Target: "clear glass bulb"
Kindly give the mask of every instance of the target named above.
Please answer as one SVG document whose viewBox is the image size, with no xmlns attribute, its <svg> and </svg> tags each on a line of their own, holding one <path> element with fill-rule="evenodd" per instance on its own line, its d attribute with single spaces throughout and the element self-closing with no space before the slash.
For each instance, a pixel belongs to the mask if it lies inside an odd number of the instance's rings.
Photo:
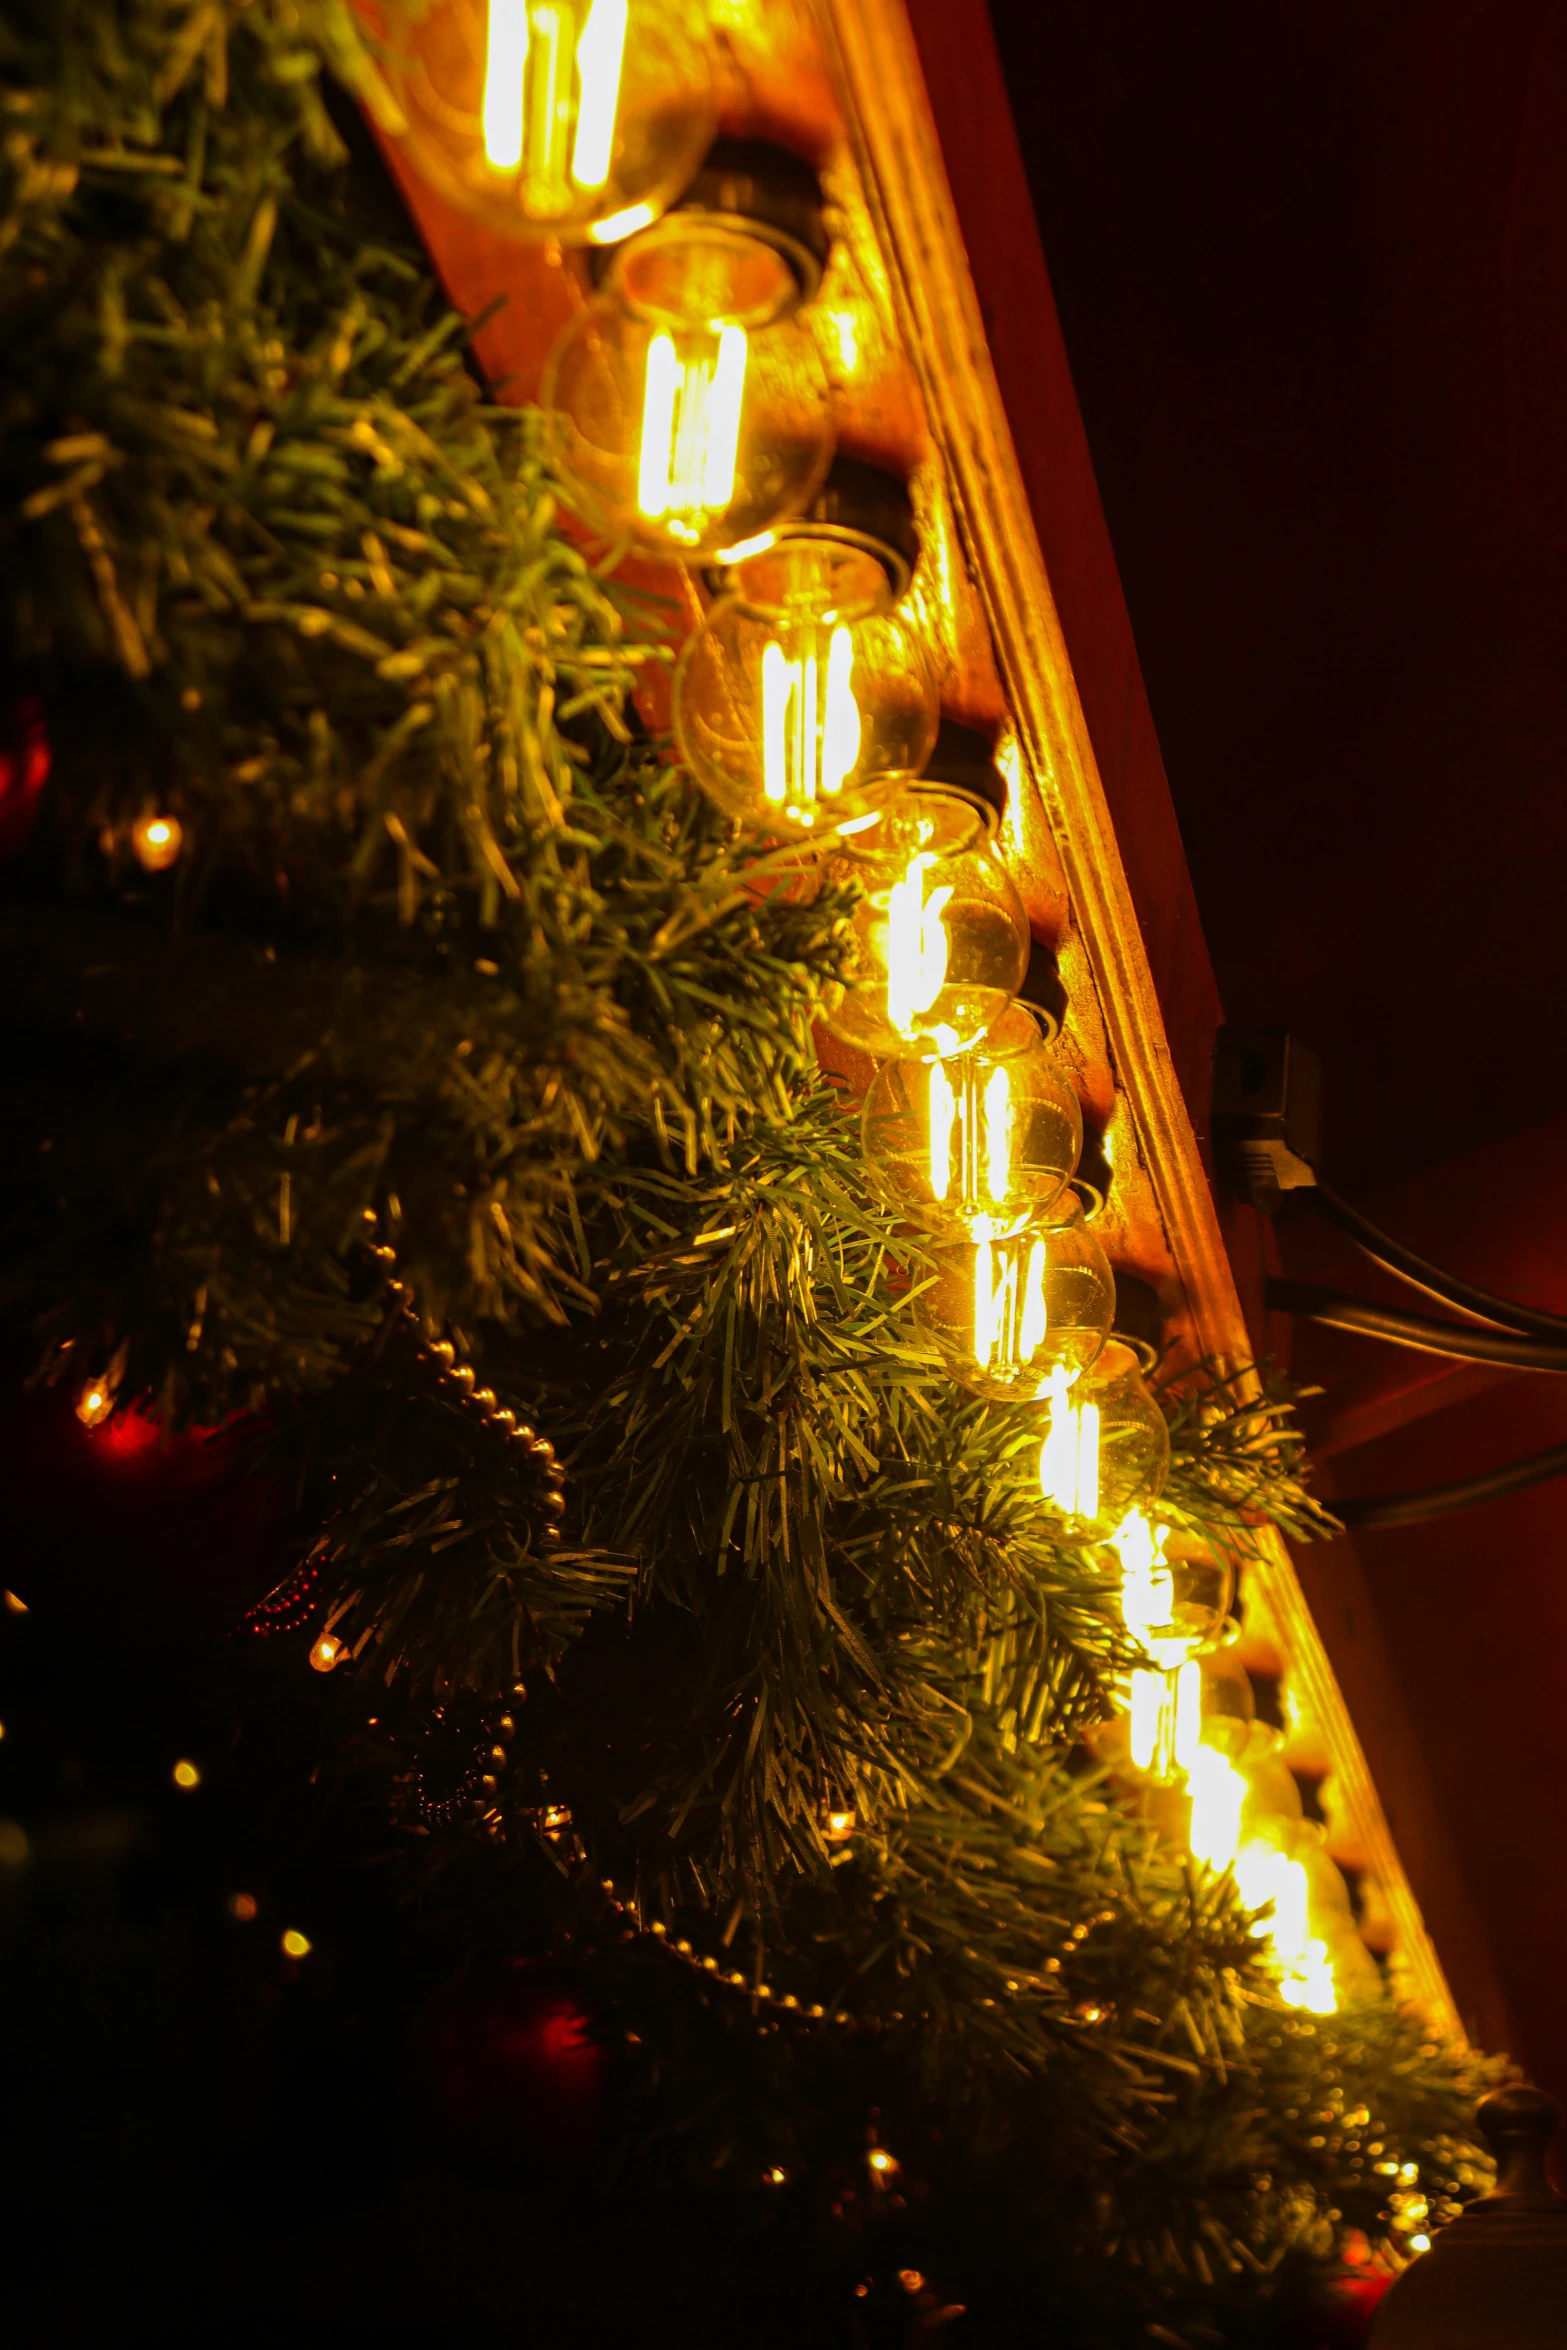
<svg viewBox="0 0 1567 2350">
<path fill-rule="evenodd" d="M 934 744 L 939 717 L 939 689 L 933 665 L 915 629 L 895 611 L 888 570 L 873 552 L 804 523 L 790 525 L 776 545 L 738 564 L 731 591 L 717 602 L 683 652 L 674 680 L 674 727 L 682 754 L 710 795 L 732 815 L 779 837 L 811 838 L 880 807 L 922 768 Z"/>
<path fill-rule="evenodd" d="M 1161 1670 L 1173 1671 L 1195 1658 L 1222 1635 L 1236 1587 L 1233 1562 L 1197 1535 L 1162 1524 L 1139 1505 L 1129 1509 L 1108 1544 L 1120 1569 L 1122 1615 L 1127 1631 Z"/>
<path fill-rule="evenodd" d="M 1051 1209 L 1076 1168 L 1084 1130 L 1077 1096 L 1028 1007 L 1013 1003 L 972 1050 L 952 1057 L 901 1058 L 882 1063 L 867 1091 L 861 1119 L 864 1151 L 911 1217 L 930 1229 L 977 1236 Z"/>
<path fill-rule="evenodd" d="M 1128 1682 L 1127 1754 L 1132 1768 L 1163 1784 L 1172 1784 L 1196 1768 L 1201 1736 L 1201 1669 L 1193 1662 L 1172 1668 L 1134 1667 Z"/>
<path fill-rule="evenodd" d="M 1031 942 L 1026 911 L 996 847 L 997 820 L 989 807 L 941 783 L 922 783 L 901 794 L 865 831 L 842 843 L 827 861 L 830 875 L 858 884 L 861 894 L 850 918 L 844 994 L 824 1016 L 826 1029 L 846 1042 L 881 1058 L 930 1053 L 944 1058 L 970 1051 L 996 1025 L 1027 973 Z"/>
<path fill-rule="evenodd" d="M 406 116 L 405 144 L 421 172 L 455 204 L 507 236 L 612 243 L 653 222 L 690 182 L 713 140 L 717 104 L 707 46 L 691 36 L 692 11 L 675 0 L 433 0 L 422 12 L 400 7 L 387 10 L 388 75 Z"/>
<path fill-rule="evenodd" d="M 1134 1506 L 1153 1501 L 1163 1489 L 1170 1463 L 1169 1429 L 1163 1413 L 1145 1384 L 1137 1354 L 1126 1344 L 1111 1338 L 1089 1376 L 1073 1376 L 1060 1364 L 1052 1372 L 1046 1398 L 1046 1426 L 1040 1449 L 1038 1471 L 1042 1498 L 1072 1534 L 1102 1539 L 1111 1528 L 1120 1528 Z"/>
<path fill-rule="evenodd" d="M 551 352 L 540 397 L 550 423 L 553 453 L 572 503 L 595 528 L 663 557 L 702 562 L 762 539 L 811 500 L 833 452 L 833 413 L 828 380 L 808 322 L 799 310 L 800 282 L 788 256 L 771 236 L 736 219 L 678 210 L 618 254 L 605 293 L 580 311 Z"/>
<path fill-rule="evenodd" d="M 1059 1220 L 1030 1222 L 993 1236 L 937 1247 L 937 1274 L 915 1301 L 915 1312 L 941 1345 L 956 1380 L 981 1395 L 997 1400 L 1030 1401 L 1049 1394 L 1058 1371 L 1071 1383 L 1094 1362 L 1102 1349 L 1114 1312 L 1114 1277 L 1104 1252 L 1084 1223 L 1075 1198 Z"/>
</svg>

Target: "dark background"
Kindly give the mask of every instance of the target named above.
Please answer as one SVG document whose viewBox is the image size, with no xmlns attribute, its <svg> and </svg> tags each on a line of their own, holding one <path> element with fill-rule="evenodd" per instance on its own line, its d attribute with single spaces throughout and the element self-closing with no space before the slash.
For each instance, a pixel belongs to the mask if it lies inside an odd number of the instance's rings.
<svg viewBox="0 0 1567 2350">
<path fill-rule="evenodd" d="M 1433 1166 L 1567 1111 L 1567 929 L 1561 907 L 1567 815 L 1567 14 L 1538 0 L 1194 1 L 993 0 L 991 9 L 1106 514 L 1221 992 L 1232 1021 L 1292 1021 L 1330 1060 L 1332 1172 L 1350 1190 Z"/>
<path fill-rule="evenodd" d="M 1455 1270 L 1561 1313 L 1567 1305 L 1567 919 L 1567 9 L 1538 0 L 1273 0 L 1261 7 L 1224 0 L 991 0 L 990 12 L 1112 545 L 1220 997 L 1231 1022 L 1287 1025 L 1324 1055 L 1328 1175 L 1338 1188 Z M 1567 2091 L 1567 1885 L 1560 1824 L 1567 1785 L 1567 1487 L 1558 1482 L 1437 1524 L 1345 1540 L 1302 1555 L 1300 1568 L 1466 2021 Z M 1567 1438 L 1567 1396 L 1559 1379 L 1471 1370 L 1272 1318 L 1265 1342 L 1324 1393 L 1307 1411 L 1328 1493 L 1407 1492 L 1477 1473 Z M 1129 863 L 1137 866 L 1105 579 L 1077 561 L 1084 532 L 1059 415 L 1047 449 L 1030 449 L 1016 385 L 1008 399 L 1091 725 Z M 1415 1307 L 1296 1207 L 1275 1233 L 1287 1269 Z M 994 338 L 1014 254 L 975 258 Z M 915 0 L 928 50 L 940 11 Z"/>
</svg>

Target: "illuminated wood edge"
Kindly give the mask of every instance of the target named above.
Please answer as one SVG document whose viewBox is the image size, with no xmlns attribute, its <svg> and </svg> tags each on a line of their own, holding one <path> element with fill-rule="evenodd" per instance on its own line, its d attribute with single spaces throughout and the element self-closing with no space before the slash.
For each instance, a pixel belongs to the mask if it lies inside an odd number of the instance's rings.
<svg viewBox="0 0 1567 2350">
<path fill-rule="evenodd" d="M 1252 1353 L 1195 1135 L 1177 1083 L 1162 1016 L 994 369 L 905 0 L 855 0 L 846 8 L 817 1 L 823 41 L 836 68 L 846 124 L 901 312 L 906 352 L 918 379 L 1013 718 L 1023 770 L 1040 797 L 1061 860 L 1077 925 L 1093 972 L 1115 1072 L 1135 1123 L 1201 1353 L 1222 1366 L 1244 1365 Z M 1452 1996 L 1403 1867 L 1357 1734 L 1284 1542 L 1272 1532 L 1252 1573 L 1281 1639 L 1291 1678 L 1320 1727 L 1347 1817 L 1383 1890 L 1396 1929 L 1399 1984 L 1441 2031 L 1463 2038 Z"/>
</svg>

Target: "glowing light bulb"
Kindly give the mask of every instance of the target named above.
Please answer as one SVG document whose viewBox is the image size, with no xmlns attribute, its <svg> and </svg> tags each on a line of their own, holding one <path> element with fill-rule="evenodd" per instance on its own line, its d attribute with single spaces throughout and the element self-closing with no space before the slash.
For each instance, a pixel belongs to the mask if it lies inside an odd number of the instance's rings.
<svg viewBox="0 0 1567 2350">
<path fill-rule="evenodd" d="M 1076 1164 L 1083 1129 L 1076 1093 L 1027 1007 L 1014 1003 L 973 1049 L 949 1058 L 898 1057 L 879 1066 L 866 1094 L 861 1126 L 865 1153 L 908 1215 L 932 1229 L 980 1237 L 1012 1229 L 1030 1216 L 1055 1207 Z"/>
<path fill-rule="evenodd" d="M 1281 1996 L 1290 2004 L 1323 2015 L 1336 2011 L 1339 2001 L 1336 1973 L 1327 1943 L 1313 1929 L 1310 1879 L 1306 1865 L 1287 1850 L 1283 1839 L 1303 1833 L 1286 1822 L 1263 1823 L 1261 1833 L 1245 1829 L 1250 1788 L 1246 1774 L 1213 1747 L 1203 1742 L 1189 1761 L 1187 1783 L 1191 1804 L 1190 1847 L 1195 1857 L 1217 1870 L 1231 1870 L 1242 1903 L 1259 1914 L 1253 1930 L 1266 1945 L 1278 1975 Z"/>
<path fill-rule="evenodd" d="M 172 1777 L 176 1786 L 185 1791 L 191 1791 L 200 1785 L 202 1774 L 194 1762 L 183 1758 L 176 1761 L 172 1769 Z"/>
<path fill-rule="evenodd" d="M 948 1073 L 948 1064 L 938 1060 L 929 1065 L 929 1146 L 932 1197 L 944 1203 L 952 1187 L 953 1163 L 951 1146 L 953 1127 L 957 1126 L 959 1143 L 957 1178 L 962 1198 L 984 1198 L 997 1216 L 1003 1218 L 1012 1196 L 1013 1108 L 1009 1072 L 1000 1062 L 983 1072 L 968 1055 L 955 1062 L 956 1089 Z"/>
<path fill-rule="evenodd" d="M 601 296 L 577 313 L 550 353 L 541 394 L 555 454 L 573 505 L 597 529 L 682 561 L 735 558 L 811 501 L 830 460 L 833 423 L 827 375 L 801 307 L 818 284 L 827 246 L 819 185 L 807 167 L 774 149 L 721 143 L 701 175 L 669 216 L 619 246 Z"/>
<path fill-rule="evenodd" d="M 1069 1214 L 1048 1222 L 1021 1222 L 1010 1230 L 984 1231 L 972 1242 L 934 1247 L 935 1276 L 914 1300 L 914 1316 L 938 1339 L 954 1377 L 983 1395 L 1022 1401 L 1050 1396 L 1058 1368 L 1073 1377 L 1087 1369 L 1101 1352 L 1114 1308 L 1114 1278 L 1101 1248 L 1081 1221 L 1074 1199 Z"/>
<path fill-rule="evenodd" d="M 824 1015 L 831 1032 L 866 1052 L 899 1060 L 957 1057 L 975 1049 L 1001 1024 L 1027 969 L 1031 937 L 1021 899 L 994 845 L 998 826 L 992 808 L 964 789 L 928 777 L 903 789 L 867 828 L 833 849 L 828 871 L 860 891 L 850 918 L 845 991 Z M 981 1094 L 968 1120 L 981 1154 L 972 1164 L 976 1176 L 985 1173 L 990 1146 L 980 1143 L 985 1105 Z M 996 1152 L 1013 1162 L 1013 1142 L 997 1137 Z M 905 1157 L 916 1143 L 910 1134 L 894 1146 Z M 904 1186 L 913 1196 L 925 1188 L 910 1178 Z"/>
<path fill-rule="evenodd" d="M 286 1929 L 280 1937 L 280 1946 L 284 1954 L 292 1959 L 300 1959 L 310 1954 L 312 1945 L 308 1937 L 296 1929 Z"/>
<path fill-rule="evenodd" d="M 1222 1628 L 1233 1591 L 1233 1564 L 1198 1537 L 1174 1534 L 1167 1525 L 1154 1523 L 1140 1504 L 1128 1509 L 1108 1542 L 1121 1567 L 1121 1608 L 1126 1628 L 1164 1673 L 1176 1671 L 1209 1645 Z"/>
<path fill-rule="evenodd" d="M 144 870 L 151 872 L 166 870 L 179 859 L 183 842 L 183 828 L 177 819 L 167 815 L 158 814 L 139 817 L 132 826 L 131 837 L 133 852 Z"/>
<path fill-rule="evenodd" d="M 322 1633 L 310 1649 L 309 1661 L 313 1669 L 324 1673 L 333 1670 L 345 1653 L 343 1642 L 331 1633 Z"/>
<path fill-rule="evenodd" d="M 1246 1781 L 1225 1756 L 1208 1745 L 1201 1745 L 1189 1768 L 1188 1791 L 1191 1801 L 1190 1847 L 1195 1857 L 1218 1871 L 1230 1868 L 1239 1849 L 1241 1817 L 1246 1795 Z"/>
<path fill-rule="evenodd" d="M 114 1407 L 114 1392 L 106 1379 L 96 1378 L 86 1384 L 78 1396 L 75 1406 L 76 1416 L 85 1428 L 94 1429 L 102 1425 L 112 1414 Z"/>
<path fill-rule="evenodd" d="M 416 160 L 452 200 L 508 235 L 603 242 L 653 221 L 694 174 L 713 135 L 715 106 L 705 43 L 692 40 L 689 13 L 665 0 L 442 0 L 425 11 L 388 11 L 388 73 L 407 117 L 404 135 Z"/>
<path fill-rule="evenodd" d="M 898 608 L 912 577 L 920 546 L 906 483 L 898 474 L 839 455 L 807 511 L 749 547 L 725 550 L 725 591 L 681 654 L 674 683 L 673 717 L 681 752 L 705 788 L 728 812 L 778 837 L 819 837 L 865 823 L 925 762 L 936 736 L 940 697 L 934 664 L 919 633 Z"/>
<path fill-rule="evenodd" d="M 952 884 L 935 885 L 927 896 L 926 877 L 937 861 L 929 851 L 918 851 L 911 857 L 902 879 L 893 885 L 887 898 L 887 1012 L 890 1022 L 906 1040 L 915 1037 L 917 1016 L 930 1010 L 945 984 L 950 957 L 950 944 L 943 917 L 954 893 Z"/>
<path fill-rule="evenodd" d="M 1038 1472 L 1042 1495 L 1067 1518 L 1091 1521 L 1099 1514 L 1100 1470 L 1100 1410 L 1093 1402 L 1071 1394 L 1078 1375 L 1059 1364 L 1051 1371 L 1048 1390 L 1049 1425 L 1040 1450 Z"/>
<path fill-rule="evenodd" d="M 226 1906 L 229 1914 L 238 1922 L 253 1922 L 258 1913 L 259 1904 L 254 1896 L 245 1892 L 236 1892 L 229 1896 Z"/>
</svg>

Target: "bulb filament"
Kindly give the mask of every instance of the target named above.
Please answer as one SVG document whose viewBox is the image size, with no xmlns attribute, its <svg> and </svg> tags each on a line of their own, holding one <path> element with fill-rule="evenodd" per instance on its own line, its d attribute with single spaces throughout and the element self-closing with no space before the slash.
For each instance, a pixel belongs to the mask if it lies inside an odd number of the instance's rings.
<svg viewBox="0 0 1567 2350">
<path fill-rule="evenodd" d="M 639 506 L 645 517 L 667 520 L 673 536 L 695 544 L 709 515 L 725 509 L 733 499 L 742 398 L 747 360 L 747 337 L 744 329 L 730 324 L 702 338 L 713 346 L 709 352 L 682 360 L 668 331 L 651 339 L 647 356 L 639 470 Z"/>
<path fill-rule="evenodd" d="M 1131 1676 L 1129 1734 L 1133 1765 L 1166 1780 L 1197 1768 L 1201 1722 L 1201 1668 L 1193 1659 L 1170 1672 L 1150 1667 L 1135 1668 Z"/>
<path fill-rule="evenodd" d="M 1036 1356 L 1048 1333 L 1048 1316 L 1044 1290 L 1046 1252 L 1044 1240 L 1033 1239 L 1024 1260 L 1022 1239 L 997 1242 L 983 1236 L 975 1244 L 974 1289 L 974 1354 L 979 1367 L 1004 1372 L 1025 1367 Z"/>
<path fill-rule="evenodd" d="M 1271 1842 L 1244 1834 L 1244 1811 L 1249 1783 L 1227 1758 L 1208 1745 L 1199 1745 L 1187 1766 L 1192 1812 L 1190 1843 L 1194 1855 L 1212 1867 L 1232 1870 L 1241 1900 L 1251 1909 L 1271 1909 L 1271 1916 L 1259 1920 L 1253 1931 L 1269 1943 L 1280 1977 L 1280 1991 L 1288 2003 L 1318 2013 L 1335 2012 L 1338 2002 L 1333 1966 L 1326 1944 L 1311 1932 L 1310 1887 L 1305 1867 Z"/>
<path fill-rule="evenodd" d="M 973 1055 L 956 1060 L 957 1084 L 952 1082 L 947 1061 L 931 1062 L 928 1084 L 928 1174 L 932 1199 L 943 1203 L 951 1197 L 956 1173 L 958 1201 L 971 1215 L 1005 1211 L 1012 1187 L 1013 1107 L 1009 1074 L 1003 1064 L 993 1065 L 983 1082 Z M 953 1150 L 954 1127 L 957 1131 L 957 1152 Z"/>
<path fill-rule="evenodd" d="M 604 187 L 609 177 L 626 37 L 628 0 L 592 0 L 581 23 L 575 0 L 489 0 L 482 115 L 486 160 L 496 172 L 522 172 L 524 208 L 544 219 L 568 210 L 573 187 L 586 193 Z"/>
<path fill-rule="evenodd" d="M 1129 1511 L 1110 1542 L 1122 1563 L 1122 1614 L 1128 1631 L 1164 1666 L 1180 1660 L 1162 1652 L 1162 1642 L 1168 1642 L 1174 1629 L 1174 1576 L 1165 1556 L 1168 1528 L 1154 1527 L 1140 1509 Z"/>
<path fill-rule="evenodd" d="M 862 722 L 851 684 L 854 655 L 850 630 L 841 624 L 831 630 L 824 666 L 816 645 L 791 659 L 775 640 L 765 646 L 762 658 L 763 718 L 763 779 L 766 799 L 807 825 L 814 822 L 818 801 L 836 797 L 860 754 Z"/>
<path fill-rule="evenodd" d="M 1099 1511 L 1099 1445 L 1101 1413 L 1098 1406 L 1088 1402 L 1072 1402 L 1070 1391 L 1075 1376 L 1059 1364 L 1050 1373 L 1048 1430 L 1040 1449 L 1039 1482 L 1045 1499 L 1070 1518 L 1093 1520 Z"/>
<path fill-rule="evenodd" d="M 925 896 L 925 875 L 937 860 L 930 852 L 922 851 L 912 856 L 905 874 L 888 892 L 887 1003 L 889 1020 L 902 1036 L 913 1038 L 917 1017 L 930 1010 L 946 983 L 950 948 L 943 914 L 953 894 L 952 885 L 940 885 Z"/>
</svg>

